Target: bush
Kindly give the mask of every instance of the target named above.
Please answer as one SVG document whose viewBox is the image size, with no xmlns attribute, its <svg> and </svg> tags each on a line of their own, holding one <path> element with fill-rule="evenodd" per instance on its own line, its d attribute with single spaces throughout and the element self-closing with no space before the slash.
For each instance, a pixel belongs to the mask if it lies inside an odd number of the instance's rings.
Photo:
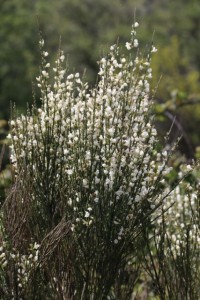
<svg viewBox="0 0 200 300">
<path fill-rule="evenodd" d="M 182 181 L 167 198 L 161 209 L 160 213 L 156 212 L 157 216 L 154 229 L 153 234 L 146 231 L 145 239 L 147 243 L 146 251 L 145 268 L 152 279 L 154 284 L 156 293 L 160 296 L 160 299 L 198 299 L 200 296 L 199 286 L 200 274 L 200 268 L 199 264 L 200 256 L 200 241 L 199 222 L 200 218 L 199 193 L 199 182 L 191 184 L 190 182 Z M 178 176 L 182 176 L 181 172 Z M 165 214 L 161 213 L 165 210 Z"/>
<path fill-rule="evenodd" d="M 149 81 L 153 75 L 150 65 L 151 53 L 157 51 L 153 45 L 146 56 L 139 53 L 136 32 L 138 23 L 134 23 L 131 33 L 131 40 L 122 47 L 117 44 L 111 46 L 110 51 L 99 63 L 99 72 L 96 86 L 92 90 L 78 73 L 68 74 L 63 66 L 65 57 L 60 50 L 52 73 L 47 59 L 48 54 L 44 48 L 44 40 L 40 40 L 42 59 L 40 75 L 37 79 L 41 94 L 41 108 L 34 106 L 25 115 L 15 116 L 11 122 L 11 156 L 16 182 L 1 211 L 1 255 L 2 267 L 0 275 L 2 296 L 6 299 L 44 299 L 131 299 L 133 292 L 141 272 L 140 264 L 142 260 L 140 251 L 147 243 L 143 238 L 143 232 L 148 233 L 157 211 L 162 208 L 174 189 L 167 184 L 166 176 L 170 171 L 168 161 L 171 151 L 161 147 L 157 139 L 157 133 L 153 124 L 152 103 Z"/>
</svg>

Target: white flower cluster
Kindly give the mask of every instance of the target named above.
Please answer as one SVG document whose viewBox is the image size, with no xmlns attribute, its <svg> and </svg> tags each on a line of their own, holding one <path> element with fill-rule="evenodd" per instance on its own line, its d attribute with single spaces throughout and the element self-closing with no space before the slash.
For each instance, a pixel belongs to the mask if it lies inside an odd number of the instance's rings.
<svg viewBox="0 0 200 300">
<path fill-rule="evenodd" d="M 200 217 L 198 188 L 193 188 L 189 183 L 181 182 L 174 190 L 165 200 L 165 205 L 163 206 L 163 210 L 166 211 L 164 215 L 166 235 L 166 239 L 167 243 L 166 248 L 167 249 L 166 254 L 171 250 L 175 258 L 176 257 L 185 254 L 188 247 L 189 247 L 190 251 L 195 251 L 194 255 L 198 253 L 200 254 L 200 232 L 199 221 Z M 158 224 L 158 238 L 159 236 L 159 229 L 161 225 L 162 221 L 162 216 L 157 220 Z"/>
<path fill-rule="evenodd" d="M 35 243 L 30 245 L 30 249 L 28 250 L 28 254 L 22 254 L 13 250 L 11 253 L 8 249 L 8 245 L 5 241 L 0 248 L 0 264 L 5 274 L 8 274 L 11 267 L 15 266 L 17 282 L 16 283 L 18 287 L 19 291 L 19 295 L 21 293 L 28 283 L 30 274 L 31 274 L 36 267 L 38 263 L 39 249 L 39 244 Z"/>
<path fill-rule="evenodd" d="M 138 42 L 135 38 L 135 28 L 139 26 L 136 22 L 133 27 L 131 42 L 126 43 L 122 54 L 119 45 L 113 45 L 110 49 L 110 53 L 99 61 L 99 79 L 96 87 L 90 90 L 87 83 L 83 82 L 78 73 L 65 75 L 66 70 L 62 68 L 64 57 L 62 51 L 56 61 L 54 84 L 49 83 L 49 64 L 46 60 L 48 53 L 43 50 L 43 67 L 40 75 L 37 79 L 41 91 L 42 107 L 25 116 L 21 116 L 11 121 L 12 154 L 11 159 L 17 175 L 24 169 L 29 169 L 34 184 L 40 186 L 45 197 L 55 199 L 60 194 L 67 199 L 66 209 L 73 221 L 72 229 L 74 230 L 80 223 L 90 226 L 105 217 L 111 217 L 112 226 L 116 226 L 116 235 L 112 238 L 116 245 L 128 231 L 128 225 L 124 229 L 122 224 L 130 224 L 145 202 L 150 209 L 154 209 L 160 182 L 170 170 L 167 166 L 167 156 L 165 152 L 158 153 L 156 149 L 157 139 L 157 132 L 153 125 L 151 114 L 151 105 L 149 80 L 152 76 L 152 70 L 150 66 L 150 52 L 145 59 L 134 48 L 138 46 Z M 44 45 L 43 40 L 40 45 Z"/>
</svg>

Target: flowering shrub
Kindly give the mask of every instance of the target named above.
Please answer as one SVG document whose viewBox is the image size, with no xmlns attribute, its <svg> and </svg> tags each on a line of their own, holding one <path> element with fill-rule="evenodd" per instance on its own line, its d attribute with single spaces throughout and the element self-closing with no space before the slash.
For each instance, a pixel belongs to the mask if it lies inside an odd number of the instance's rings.
<svg viewBox="0 0 200 300">
<path fill-rule="evenodd" d="M 149 256 L 146 262 L 146 267 L 155 285 L 156 291 L 159 295 L 161 299 L 198 299 L 200 296 L 199 290 L 200 270 L 199 262 L 200 260 L 200 233 L 199 222 L 200 218 L 199 193 L 199 181 L 196 181 L 196 184 L 192 184 L 186 181 L 182 181 L 166 199 L 162 207 L 166 214 L 160 214 L 156 221 L 154 235 L 152 245 L 147 247 L 148 248 Z M 180 172 L 178 176 L 183 176 Z"/>
<path fill-rule="evenodd" d="M 155 191 L 159 189 L 160 177 L 169 171 L 166 165 L 167 157 L 167 152 L 157 153 L 156 131 L 152 123 L 150 112 L 151 106 L 150 92 L 148 78 L 151 78 L 150 54 L 145 59 L 137 55 L 137 51 L 131 51 L 136 45 L 135 32 L 133 28 L 131 42 L 126 44 L 129 54 L 127 59 L 121 52 L 118 45 L 112 46 L 109 54 L 100 60 L 99 80 L 97 86 L 90 91 L 87 83 L 82 82 L 78 73 L 68 75 L 64 78 L 66 70 L 61 67 L 65 56 L 61 52 L 56 62 L 54 82 L 51 86 L 48 81 L 50 76 L 48 72 L 49 64 L 46 60 L 48 53 L 43 50 L 43 40 L 40 41 L 42 52 L 42 68 L 41 75 L 37 78 L 42 96 L 42 106 L 38 110 L 34 107 L 31 114 L 19 117 L 11 122 L 12 130 L 12 160 L 16 173 L 29 172 L 33 180 L 34 192 L 43 191 L 42 195 L 36 197 L 42 197 L 42 201 L 37 201 L 38 205 L 50 207 L 50 217 L 57 206 L 58 214 L 63 215 L 63 210 L 72 221 L 72 229 L 78 230 L 79 226 L 94 224 L 97 220 L 94 214 L 107 218 L 111 211 L 113 218 L 112 222 L 116 230 L 110 241 L 117 244 L 119 240 L 118 233 L 124 221 L 134 224 L 134 210 L 139 211 L 139 207 L 144 204 L 151 210 L 155 208 Z M 120 209 L 125 203 L 126 209 Z M 61 208 L 58 202 L 62 202 Z M 113 209 L 117 214 L 113 215 Z M 152 51 L 156 51 L 153 46 Z M 156 199 L 158 204 L 160 199 Z"/>
<path fill-rule="evenodd" d="M 21 240 L 17 242 L 20 252 L 28 241 L 35 241 L 41 245 L 41 258 L 38 267 L 43 283 L 43 289 L 38 297 L 45 297 L 49 299 L 118 299 L 130 299 L 133 289 L 133 285 L 126 297 L 120 290 L 119 275 L 128 271 L 131 265 L 137 272 L 139 259 L 138 250 L 142 242 L 141 232 L 148 232 L 151 223 L 158 209 L 162 207 L 174 188 L 166 188 L 167 183 L 165 177 L 171 171 L 167 165 L 169 154 L 165 149 L 160 150 L 151 112 L 152 102 L 149 81 L 152 76 L 151 63 L 151 53 L 157 51 L 153 45 L 145 57 L 139 53 L 136 32 L 139 23 L 134 23 L 131 33 L 131 40 L 122 48 L 117 44 L 111 46 L 108 54 L 100 60 L 97 84 L 92 90 L 78 73 L 67 74 L 67 70 L 63 67 L 65 58 L 63 52 L 59 52 L 52 75 L 49 62 L 47 60 L 48 54 L 44 48 L 44 40 L 40 40 L 42 59 L 40 76 L 36 79 L 41 90 L 41 108 L 34 107 L 25 115 L 14 117 L 11 123 L 11 159 L 16 178 L 16 187 L 12 195 L 3 207 L 3 224 L 7 228 L 9 244 L 16 244 L 16 237 Z M 18 231 L 14 220 L 21 220 L 22 230 Z M 9 207 L 14 205 L 19 208 L 12 215 Z M 137 281 L 133 275 L 132 285 Z M 25 243 L 21 231 L 26 239 Z"/>
<path fill-rule="evenodd" d="M 188 182 L 187 186 L 185 182 L 177 186 L 171 195 L 167 198 L 167 202 L 162 209 L 167 209 L 165 214 L 166 234 L 171 244 L 170 251 L 172 251 L 175 258 L 181 255 L 183 249 L 187 247 L 186 243 L 189 241 L 192 247 L 196 248 L 196 251 L 200 253 L 200 234 L 198 229 L 199 215 L 199 204 L 197 188 L 194 189 Z M 161 223 L 162 225 L 162 218 L 158 218 L 158 224 Z M 166 206 L 170 206 L 169 210 Z"/>
<path fill-rule="evenodd" d="M 24 296 L 27 296 L 30 286 L 31 277 L 37 268 L 38 262 L 39 245 L 35 243 L 34 245 L 29 245 L 28 253 L 24 254 L 20 253 L 14 249 L 9 249 L 9 245 L 5 242 L 3 242 L 0 248 L 0 263 L 1 267 L 0 278 L 1 285 L 0 290 L 2 299 L 24 299 Z"/>
</svg>

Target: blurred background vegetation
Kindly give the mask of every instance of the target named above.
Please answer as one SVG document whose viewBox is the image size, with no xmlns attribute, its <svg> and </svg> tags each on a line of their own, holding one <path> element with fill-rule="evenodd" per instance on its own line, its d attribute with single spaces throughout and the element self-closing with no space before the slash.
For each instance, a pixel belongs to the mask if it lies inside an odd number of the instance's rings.
<svg viewBox="0 0 200 300">
<path fill-rule="evenodd" d="M 158 127 L 161 135 L 169 128 L 174 116 L 176 116 L 173 137 L 182 134 L 183 138 L 180 150 L 181 154 L 190 159 L 199 155 L 196 150 L 200 149 L 200 62 L 200 0 L 108 0 L 28 0 L 0 0 L 0 126 L 0 154 L 2 149 L 8 129 L 7 121 L 10 116 L 11 102 L 15 103 L 18 111 L 25 111 L 27 102 L 31 102 L 35 79 L 39 71 L 40 59 L 38 43 L 38 31 L 37 18 L 38 18 L 47 46 L 48 51 L 55 56 L 59 43 L 60 35 L 62 40 L 62 48 L 68 57 L 70 71 L 76 70 L 82 74 L 86 68 L 86 76 L 91 85 L 95 83 L 97 75 L 97 60 L 106 50 L 108 46 L 116 42 L 118 38 L 123 42 L 129 38 L 131 25 L 134 20 L 135 10 L 137 20 L 141 25 L 138 31 L 142 48 L 151 43 L 152 38 L 154 34 L 154 43 L 159 50 L 153 58 L 153 76 L 152 85 L 156 90 L 155 98 L 156 102 L 155 109 L 157 116 Z M 3 171 L 8 162 L 5 150 L 4 159 L 0 158 L 0 166 Z M 4 180 L 8 174 L 3 176 Z"/>
</svg>

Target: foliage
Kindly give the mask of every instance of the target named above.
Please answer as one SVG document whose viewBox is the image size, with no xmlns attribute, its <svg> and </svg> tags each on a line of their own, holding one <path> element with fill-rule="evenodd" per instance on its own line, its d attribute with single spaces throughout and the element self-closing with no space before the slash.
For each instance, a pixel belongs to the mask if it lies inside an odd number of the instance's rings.
<svg viewBox="0 0 200 300">
<path fill-rule="evenodd" d="M 159 49 L 159 55 L 154 56 L 152 63 L 152 67 L 154 71 L 154 75 L 152 84 L 155 86 L 159 80 L 158 87 L 156 91 L 156 97 L 158 100 L 155 109 L 159 114 L 161 116 L 168 120 L 168 124 L 170 124 L 175 116 L 179 124 L 177 130 L 183 135 L 186 142 L 184 146 L 184 152 L 187 157 L 194 158 L 195 147 L 199 145 L 199 136 L 196 130 L 197 126 L 199 126 L 200 101 L 199 86 L 199 70 L 191 68 L 187 57 L 181 56 L 181 45 L 177 36 L 173 36 L 170 41 L 169 45 L 166 46 Z M 169 117 L 169 113 L 171 114 L 171 118 Z M 190 120 L 192 115 L 192 121 Z"/>
<path fill-rule="evenodd" d="M 2 207 L 1 214 L 1 258 L 2 262 L 1 277 L 1 292 L 7 300 L 10 296 L 32 299 L 33 295 L 40 299 L 45 295 L 46 299 L 124 299 L 130 299 L 141 272 L 140 265 L 142 258 L 138 251 L 143 246 L 142 231 L 148 232 L 155 214 L 170 196 L 173 188 L 168 187 L 165 177 L 170 171 L 167 165 L 169 153 L 158 144 L 156 130 L 153 123 L 149 81 L 152 77 L 150 64 L 151 58 L 150 52 L 145 56 L 138 52 L 138 40 L 136 36 L 137 21 L 131 30 L 131 40 L 122 48 L 117 44 L 111 46 L 109 53 L 99 61 L 98 83 L 93 89 L 89 89 L 88 84 L 78 73 L 64 74 L 68 71 L 63 66 L 65 58 L 62 51 L 59 52 L 52 75 L 50 65 L 47 59 L 48 53 L 44 48 L 44 39 L 39 40 L 42 58 L 40 75 L 37 79 L 41 94 L 41 108 L 35 106 L 25 115 L 15 116 L 11 123 L 11 159 L 16 176 L 15 185 Z M 128 274 L 128 281 L 124 282 L 124 274 Z M 151 52 L 157 52 L 156 48 L 152 45 Z"/>
<path fill-rule="evenodd" d="M 47 59 L 48 53 L 44 47 L 44 39 L 39 40 L 42 59 L 40 75 L 37 79 L 41 94 L 41 104 L 39 109 L 34 105 L 24 116 L 13 115 L 13 119 L 10 123 L 11 129 L 11 159 L 15 174 L 15 183 L 1 210 L 0 270 L 1 292 L 5 300 L 11 297 L 26 299 L 52 299 L 132 299 L 139 291 L 140 282 L 147 284 L 145 269 L 150 270 L 150 277 L 161 299 L 176 299 L 178 285 L 173 286 L 165 280 L 164 263 L 167 273 L 171 274 L 172 256 L 164 255 L 180 249 L 185 256 L 181 256 L 183 264 L 175 264 L 176 282 L 180 282 L 185 261 L 188 267 L 197 271 L 194 277 L 186 271 L 191 289 L 183 289 L 180 297 L 194 299 L 197 295 L 195 279 L 199 277 L 199 271 L 196 267 L 198 248 L 193 252 L 195 241 L 199 242 L 198 206 L 196 208 L 196 194 L 192 192 L 191 197 L 183 196 L 189 210 L 188 201 L 192 200 L 192 211 L 196 209 L 195 217 L 188 216 L 189 223 L 184 219 L 181 227 L 171 225 L 169 218 L 178 218 L 188 213 L 181 209 L 179 202 L 174 205 L 174 215 L 170 211 L 172 203 L 180 200 L 180 184 L 169 185 L 166 175 L 172 170 L 167 166 L 172 150 L 167 150 L 158 143 L 157 133 L 153 123 L 149 81 L 152 77 L 151 60 L 151 52 L 144 55 L 138 51 L 138 40 L 136 36 L 137 21 L 131 30 L 131 40 L 122 47 L 119 43 L 111 46 L 108 54 L 99 61 L 98 83 L 90 90 L 88 83 L 77 73 L 71 73 L 63 67 L 65 58 L 63 53 L 60 49 L 53 69 Z M 181 243 L 178 237 L 179 247 L 172 247 L 177 230 L 187 230 L 188 223 L 192 227 L 185 239 L 191 239 L 189 252 L 184 252 L 188 244 Z M 154 246 L 148 237 L 153 233 Z M 153 46 L 149 51 L 156 52 L 157 48 Z M 145 288 L 153 295 L 154 291 L 150 288 Z M 142 267 L 143 260 L 147 263 Z M 186 237 L 183 231 L 182 238 Z M 194 260 L 190 260 L 192 254 Z"/>
<path fill-rule="evenodd" d="M 77 70 L 81 73 L 86 67 L 90 82 L 96 83 L 97 66 L 96 61 L 100 54 L 108 43 L 115 42 L 119 35 L 128 35 L 128 29 L 132 23 L 133 15 L 131 5 L 120 0 L 115 1 L 115 6 L 113 3 L 104 0 L 95 2 L 90 0 L 85 1 L 75 0 L 63 0 L 55 1 L 51 0 L 47 3 L 42 0 L 30 1 L 21 0 L 17 1 L 13 0 L 8 0 L 1 3 L 0 18 L 0 25 L 2 29 L 0 33 L 0 37 L 2 44 L 0 51 L 0 104 L 1 118 L 10 118 L 10 101 L 14 101 L 17 105 L 18 109 L 24 109 L 28 100 L 30 100 L 32 95 L 32 81 L 36 76 L 37 70 L 36 66 L 39 59 L 37 44 L 37 16 L 42 29 L 50 48 L 54 53 L 58 43 L 58 35 L 62 35 L 62 41 L 64 52 L 70 55 L 70 60 Z M 94 12 L 91 15 L 90 11 Z"/>
<path fill-rule="evenodd" d="M 7 190 L 10 185 L 11 181 L 11 172 L 9 164 L 8 166 L 9 161 L 8 154 L 6 150 L 8 149 L 6 136 L 8 135 L 8 125 L 7 121 L 3 120 L 0 120 L 0 204 L 3 202 L 6 196 L 6 188 Z"/>
<path fill-rule="evenodd" d="M 199 146 L 199 136 L 195 129 L 199 127 L 200 104 L 199 73 L 200 69 L 199 44 L 199 17 L 200 6 L 198 0 L 188 2 L 181 0 L 174 1 L 122 0 L 101 1 L 61 0 L 57 1 L 49 0 L 48 3 L 41 0 L 31 1 L 17 0 L 8 0 L 1 3 L 0 19 L 1 31 L 0 36 L 2 43 L 0 51 L 0 117 L 7 120 L 10 116 L 10 101 L 15 101 L 19 110 L 24 112 L 26 103 L 32 98 L 32 80 L 36 76 L 39 57 L 37 49 L 37 17 L 43 32 L 49 48 L 54 54 L 58 44 L 58 34 L 62 36 L 62 47 L 65 53 L 69 55 L 69 60 L 78 72 L 82 73 L 86 69 L 86 74 L 89 84 L 95 84 L 98 67 L 96 61 L 101 54 L 107 51 L 107 45 L 113 43 L 118 39 L 125 41 L 128 35 L 130 25 L 132 22 L 135 10 L 139 19 L 145 19 L 141 31 L 141 41 L 144 46 L 155 29 L 154 38 L 159 49 L 159 53 L 153 60 L 154 77 L 153 85 L 157 86 L 158 81 L 162 78 L 157 90 L 157 104 L 170 103 L 170 114 L 177 116 L 181 127 L 181 134 L 187 136 L 187 142 L 182 143 L 180 150 L 189 158 L 194 158 L 195 148 Z M 160 133 L 165 132 L 165 125 L 161 122 L 158 127 Z M 163 110 L 165 120 L 169 120 L 167 127 L 171 122 Z M 39 100 L 39 94 L 36 93 L 36 99 Z M 181 107 L 176 104 L 181 102 Z M 174 104 L 174 94 L 176 99 Z M 191 97 L 194 101 L 190 101 Z"/>
<path fill-rule="evenodd" d="M 130 41 L 126 43 L 127 25 L 132 17 L 132 1 L 99 2 L 78 0 L 50 1 L 48 6 L 42 1 L 18 1 L 8 0 L 2 4 L 2 17 L 0 22 L 6 30 L 0 33 L 5 42 L 0 51 L 1 68 L 0 75 L 2 109 L 12 96 L 18 103 L 20 112 L 22 103 L 30 97 L 32 92 L 27 86 L 36 72 L 35 63 L 39 55 L 32 37 L 35 33 L 34 21 L 27 12 L 38 11 L 40 16 L 40 27 L 45 26 L 44 34 L 50 49 L 54 52 L 57 41 L 52 23 L 46 21 L 50 14 L 55 25 L 61 28 L 65 53 L 71 53 L 70 60 L 77 70 L 72 72 L 66 64 L 63 53 L 60 49 L 53 69 L 44 46 L 44 39 L 39 39 L 42 58 L 40 74 L 37 78 L 40 94 L 35 88 L 33 105 L 24 116 L 14 110 L 10 125 L 11 159 L 15 182 L 6 200 L 1 202 L 0 223 L 0 292 L 4 299 L 83 299 L 89 300 L 96 299 L 128 300 L 138 298 L 143 300 L 145 291 L 149 299 L 188 299 L 195 300 L 199 297 L 198 284 L 200 274 L 199 265 L 199 190 L 198 174 L 186 176 L 185 181 L 176 178 L 182 158 L 173 156 L 171 147 L 167 143 L 164 147 L 159 143 L 152 114 L 153 103 L 149 83 L 152 76 L 152 65 L 155 71 L 154 86 L 161 71 L 167 80 L 162 81 L 156 95 L 162 102 L 153 109 L 171 120 L 178 109 L 183 110 L 187 103 L 199 104 L 199 76 L 198 53 L 189 46 L 199 40 L 196 32 L 198 3 L 194 0 L 191 7 L 180 0 L 173 4 L 162 1 L 138 1 L 139 12 L 155 17 L 155 24 L 159 21 L 158 34 L 160 42 L 164 44 L 163 35 L 167 22 L 170 45 L 165 45 L 151 63 L 151 53 L 157 50 L 153 46 L 143 54 L 139 52 L 135 29 L 139 23 L 133 25 Z M 96 58 L 109 40 L 117 41 L 118 34 L 125 47 L 118 43 L 113 46 L 96 65 Z M 174 123 L 187 143 L 187 134 L 178 118 Z M 0 173 L 3 198 L 6 177 L 11 169 L 7 169 Z M 178 8 L 187 21 L 184 26 L 176 12 Z M 142 32 L 144 43 L 151 27 L 147 17 L 148 30 Z M 187 46 L 181 36 L 183 25 L 188 39 Z M 181 113 L 190 126 L 188 109 Z M 159 3 L 159 13 L 156 20 L 155 3 Z M 16 52 L 21 61 L 16 64 Z M 197 107 L 193 116 L 199 116 Z M 84 70 L 87 66 L 87 74 L 88 84 Z M 90 82 L 97 82 L 92 89 Z M 20 35 L 20 41 L 15 38 L 16 34 Z M 198 136 L 194 141 L 198 146 Z M 174 14 L 164 12 L 173 10 Z M 26 67 L 20 62 L 26 61 Z M 171 162 L 173 170 L 169 168 Z"/>
<path fill-rule="evenodd" d="M 1 43 L 0 58 L 1 69 L 0 70 L 0 105 L 1 117 L 8 119 L 10 106 L 10 101 L 15 99 L 21 109 L 27 100 L 31 98 L 31 74 L 35 74 L 35 66 L 37 50 L 37 45 L 32 38 L 37 32 L 32 23 L 29 15 L 27 12 L 32 10 L 33 6 L 31 1 L 2 1 L 0 13 L 0 25 L 1 29 L 0 34 Z"/>
<path fill-rule="evenodd" d="M 147 239 L 147 253 L 144 266 L 152 279 L 155 287 L 155 291 L 160 297 L 160 299 L 198 299 L 200 296 L 199 290 L 200 270 L 199 264 L 200 256 L 200 231 L 199 222 L 200 218 L 199 195 L 199 182 L 191 184 L 186 181 L 180 184 L 167 199 L 157 219 L 156 219 L 154 231 L 150 239 L 148 231 L 144 235 L 146 241 Z M 166 211 L 164 215 L 163 215 L 162 211 Z"/>
</svg>

